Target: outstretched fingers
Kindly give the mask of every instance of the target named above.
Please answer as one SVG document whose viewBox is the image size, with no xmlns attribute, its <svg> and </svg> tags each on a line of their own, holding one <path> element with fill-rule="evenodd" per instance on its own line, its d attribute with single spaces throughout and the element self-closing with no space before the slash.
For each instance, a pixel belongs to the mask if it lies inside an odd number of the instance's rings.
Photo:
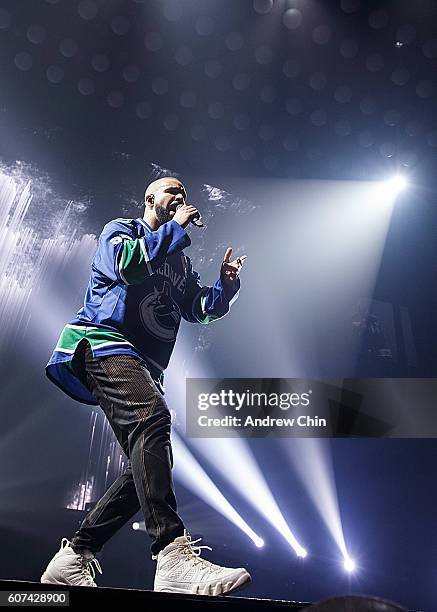
<svg viewBox="0 0 437 612">
<path fill-rule="evenodd" d="M 228 263 L 232 254 L 233 249 L 230 247 L 228 247 L 225 253 L 223 261 L 224 263 Z"/>
</svg>

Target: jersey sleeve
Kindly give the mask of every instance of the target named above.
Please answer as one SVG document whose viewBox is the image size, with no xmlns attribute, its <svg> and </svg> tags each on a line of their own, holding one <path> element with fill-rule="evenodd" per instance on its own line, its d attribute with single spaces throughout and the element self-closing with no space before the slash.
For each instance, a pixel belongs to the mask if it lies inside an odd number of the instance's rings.
<svg viewBox="0 0 437 612">
<path fill-rule="evenodd" d="M 112 221 L 105 226 L 99 238 L 97 252 L 92 264 L 107 277 L 113 281 L 126 285 L 143 283 L 161 265 L 165 258 L 177 252 L 190 245 L 191 241 L 185 230 L 175 221 L 166 222 L 155 231 L 148 231 L 143 238 L 136 238 L 133 229 L 129 224 L 118 221 Z"/>
<path fill-rule="evenodd" d="M 224 285 L 219 278 L 212 287 L 201 284 L 199 274 L 193 270 L 190 258 L 184 255 L 186 262 L 186 282 L 185 295 L 182 303 L 181 312 L 183 318 L 189 322 L 207 324 L 223 317 L 228 313 L 231 305 L 237 299 L 240 286 L 240 282 L 239 278 L 229 287 Z"/>
</svg>

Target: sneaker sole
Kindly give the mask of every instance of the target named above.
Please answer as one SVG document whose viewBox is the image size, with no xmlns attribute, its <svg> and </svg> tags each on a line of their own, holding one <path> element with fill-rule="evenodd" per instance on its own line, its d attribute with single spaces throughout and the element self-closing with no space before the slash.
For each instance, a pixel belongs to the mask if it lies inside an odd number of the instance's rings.
<svg viewBox="0 0 437 612">
<path fill-rule="evenodd" d="M 154 591 L 159 592 L 166 592 L 192 594 L 212 596 L 223 595 L 234 593 L 251 583 L 251 577 L 248 572 L 244 572 L 235 579 L 233 580 L 229 580 L 225 582 L 221 580 L 203 585 L 200 584 L 187 586 L 187 584 L 174 582 L 170 583 L 155 581 Z"/>
<path fill-rule="evenodd" d="M 246 574 L 243 574 L 236 582 L 230 590 L 223 594 L 225 594 L 234 593 L 244 588 L 250 584 L 252 580 L 250 574 L 246 572 Z"/>
<path fill-rule="evenodd" d="M 57 580 L 45 573 L 41 576 L 40 581 L 41 583 L 52 584 L 64 585 L 68 585 L 68 583 L 64 581 L 64 582 Z"/>
</svg>

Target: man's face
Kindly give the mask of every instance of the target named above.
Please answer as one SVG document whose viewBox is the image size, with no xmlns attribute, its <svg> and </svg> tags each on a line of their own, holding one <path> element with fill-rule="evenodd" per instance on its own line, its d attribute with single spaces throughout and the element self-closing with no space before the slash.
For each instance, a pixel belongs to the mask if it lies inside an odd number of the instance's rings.
<svg viewBox="0 0 437 612">
<path fill-rule="evenodd" d="M 169 179 L 164 182 L 155 189 L 153 193 L 154 197 L 154 208 L 156 216 L 160 224 L 162 224 L 172 219 L 175 214 L 177 207 L 181 204 L 185 203 L 186 199 L 186 192 L 183 184 L 176 180 Z"/>
</svg>

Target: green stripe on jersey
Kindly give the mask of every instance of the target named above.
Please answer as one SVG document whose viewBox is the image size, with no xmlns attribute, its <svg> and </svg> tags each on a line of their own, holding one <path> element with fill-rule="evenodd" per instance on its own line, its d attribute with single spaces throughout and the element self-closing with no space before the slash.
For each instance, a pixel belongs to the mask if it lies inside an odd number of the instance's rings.
<svg viewBox="0 0 437 612">
<path fill-rule="evenodd" d="M 206 313 L 205 310 L 205 304 L 207 297 L 208 288 L 204 288 L 199 294 L 195 300 L 193 304 L 193 313 L 201 324 L 208 324 L 220 318 L 220 317 L 215 315 Z"/>
<path fill-rule="evenodd" d="M 141 284 L 152 272 L 151 266 L 148 259 L 145 242 L 143 238 L 139 239 L 131 240 L 124 242 L 121 256 L 120 267 L 120 274 L 127 284 Z"/>
<path fill-rule="evenodd" d="M 81 340 L 86 339 L 90 344 L 93 349 L 101 348 L 106 345 L 128 344 L 132 346 L 126 339 L 121 332 L 93 327 L 66 325 L 62 331 L 55 350 L 66 353 L 74 354 L 77 346 Z"/>
<path fill-rule="evenodd" d="M 67 324 L 64 328 L 58 341 L 55 351 L 67 354 L 70 358 L 63 362 L 73 375 L 76 376 L 72 363 L 73 357 L 77 347 L 82 340 L 87 340 L 90 344 L 93 350 L 105 348 L 114 349 L 123 347 L 125 349 L 130 347 L 137 353 L 134 345 L 127 341 L 121 332 L 105 329 L 93 327 L 88 327 L 79 325 Z M 163 393 L 164 387 L 164 371 L 147 361 L 147 367 L 154 381 Z"/>
</svg>

